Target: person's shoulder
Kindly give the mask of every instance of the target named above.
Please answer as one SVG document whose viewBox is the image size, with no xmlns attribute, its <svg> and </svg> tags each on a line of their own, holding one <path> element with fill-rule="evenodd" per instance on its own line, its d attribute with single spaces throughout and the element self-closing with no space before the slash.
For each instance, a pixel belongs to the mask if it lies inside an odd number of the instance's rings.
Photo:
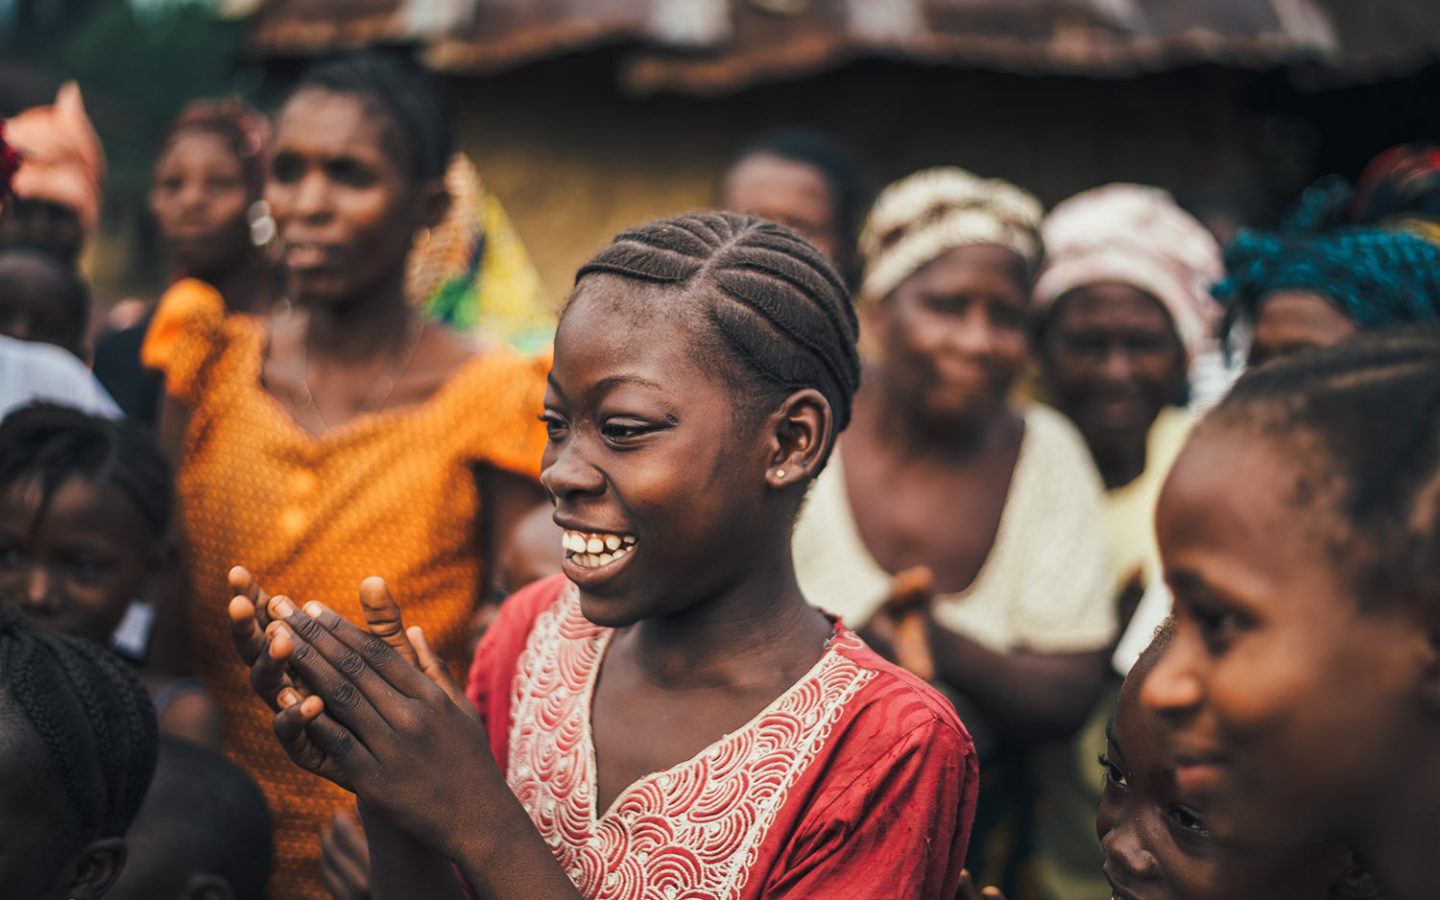
<svg viewBox="0 0 1440 900">
<path fill-rule="evenodd" d="M 0 417 L 10 410 L 37 400 L 46 400 L 75 406 L 86 412 L 113 418 L 119 415 L 118 409 L 87 366 L 67 350 L 45 343 L 24 341 L 0 334 Z"/>
<path fill-rule="evenodd" d="M 862 672 L 863 684 L 852 699 L 854 720 L 879 744 L 899 744 L 919 741 L 949 743 L 964 752 L 974 752 L 971 738 L 953 705 L 933 687 L 907 670 L 883 658 L 856 636 L 847 631 L 841 637 L 837 652 Z"/>
<path fill-rule="evenodd" d="M 1082 455 L 1088 458 L 1088 451 L 1080 432 L 1066 416 L 1046 404 L 1036 402 L 1025 405 L 1022 412 L 1026 427 L 1026 439 L 1033 447 L 1049 454 L 1064 455 Z"/>
</svg>

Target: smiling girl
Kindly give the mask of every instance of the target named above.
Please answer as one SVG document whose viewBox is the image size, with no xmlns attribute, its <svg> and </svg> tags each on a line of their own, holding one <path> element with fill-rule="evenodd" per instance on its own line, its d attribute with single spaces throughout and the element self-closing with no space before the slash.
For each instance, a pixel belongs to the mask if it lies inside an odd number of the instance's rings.
<svg viewBox="0 0 1440 900">
<path fill-rule="evenodd" d="M 1175 595 L 1177 631 L 1143 684 L 1141 698 L 1165 723 L 1169 758 L 1182 801 L 1207 805 L 1209 830 L 1220 840 L 1275 851 L 1333 841 L 1353 847 L 1390 897 L 1412 900 L 1440 895 L 1434 856 L 1440 820 L 1440 481 L 1440 337 L 1432 332 L 1368 336 L 1256 370 L 1204 421 L 1178 460 L 1159 501 L 1157 528 L 1168 581 Z"/>
<path fill-rule="evenodd" d="M 734 214 L 689 215 L 628 230 L 583 267 L 560 325 L 545 406 L 549 440 L 542 480 L 556 501 L 555 521 L 564 528 L 564 573 L 512 596 L 475 654 L 464 705 L 394 652 L 321 605 L 271 599 L 268 634 L 255 630 L 255 590 L 231 602 L 237 636 L 259 693 L 279 711 L 275 729 L 297 762 L 357 791 L 367 821 L 377 897 L 456 895 L 451 861 L 483 897 L 954 897 L 978 786 L 973 748 L 953 709 L 927 685 L 872 653 L 852 632 L 810 605 L 796 583 L 788 539 L 808 483 L 823 466 L 848 415 L 858 375 L 853 312 L 837 275 L 815 249 L 784 228 Z M 280 680 L 286 667 L 316 691 L 306 698 Z M 422 662 L 435 677 L 422 631 L 410 629 Z"/>
</svg>

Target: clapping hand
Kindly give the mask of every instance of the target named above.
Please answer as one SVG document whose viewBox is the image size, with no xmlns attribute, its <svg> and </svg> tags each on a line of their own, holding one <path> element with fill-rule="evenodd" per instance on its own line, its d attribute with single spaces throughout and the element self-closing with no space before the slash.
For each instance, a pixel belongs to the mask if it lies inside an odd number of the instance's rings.
<svg viewBox="0 0 1440 900">
<path fill-rule="evenodd" d="M 419 628 L 404 629 L 392 597 L 380 579 L 368 579 L 361 587 L 362 603 L 376 633 L 362 631 L 322 604 L 310 602 L 300 609 L 286 597 L 270 597 L 267 610 L 270 620 L 258 644 L 254 633 L 240 628 L 244 597 L 238 597 L 231 619 L 237 622 L 237 646 L 243 653 L 261 646 L 252 667 L 252 685 L 277 711 L 274 727 L 277 737 L 297 764 L 348 789 L 395 826 L 430 847 L 452 849 L 456 808 L 482 813 L 494 791 L 510 797 L 489 750 L 488 738 L 478 715 L 449 676 Z"/>
</svg>

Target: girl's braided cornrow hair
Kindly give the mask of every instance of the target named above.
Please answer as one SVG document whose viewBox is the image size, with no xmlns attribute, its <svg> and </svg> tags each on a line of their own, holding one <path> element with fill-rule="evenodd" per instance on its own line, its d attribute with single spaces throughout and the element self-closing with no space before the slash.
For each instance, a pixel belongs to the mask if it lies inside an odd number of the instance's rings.
<svg viewBox="0 0 1440 900">
<path fill-rule="evenodd" d="M 860 370 L 856 346 L 858 322 L 842 279 L 820 252 L 789 229 L 759 219 L 731 213 L 703 212 L 652 222 L 624 231 L 577 271 L 576 284 L 591 274 L 606 274 L 658 285 L 673 285 L 703 300 L 705 316 L 744 368 L 774 394 L 810 387 L 821 391 L 833 409 L 838 434 L 849 422 L 852 398 L 859 384 Z"/>
<path fill-rule="evenodd" d="M 40 481 L 42 510 L 67 479 L 80 476 L 104 487 L 119 489 L 158 539 L 166 534 L 172 517 L 173 488 L 170 467 L 148 433 L 134 424 L 91 415 L 66 406 L 41 402 L 14 411 L 0 422 L 0 488 L 10 487 L 22 479 L 33 477 Z"/>
<path fill-rule="evenodd" d="M 1315 438 L 1323 468 L 1333 473 L 1334 505 L 1346 532 L 1336 544 L 1337 559 L 1354 573 L 1356 591 L 1363 597 L 1433 604 L 1440 595 L 1440 327 L 1413 326 L 1364 334 L 1334 348 L 1308 352 L 1262 366 L 1244 376 L 1204 424 L 1253 426 L 1282 440 Z"/>
<path fill-rule="evenodd" d="M 150 697 L 126 664 L 111 652 L 89 641 L 38 629 L 26 621 L 16 606 L 0 597 L 0 710 L 7 714 L 17 711 L 40 738 L 63 794 L 66 840 L 77 847 L 94 838 L 124 835 L 140 806 L 154 772 L 158 743 L 156 717 Z"/>
</svg>

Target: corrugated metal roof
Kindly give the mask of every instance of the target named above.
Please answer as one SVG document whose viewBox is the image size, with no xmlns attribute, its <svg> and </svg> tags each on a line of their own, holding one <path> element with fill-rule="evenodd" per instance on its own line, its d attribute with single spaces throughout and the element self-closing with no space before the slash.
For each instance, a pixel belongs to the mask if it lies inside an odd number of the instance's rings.
<svg viewBox="0 0 1440 900">
<path fill-rule="evenodd" d="M 228 0 L 249 23 L 252 46 L 263 54 L 303 55 L 378 41 L 419 44 L 437 70 L 480 75 L 603 45 L 623 47 L 618 78 L 638 92 L 724 93 L 769 80 L 800 77 L 862 56 L 1029 73 L 1118 77 L 1200 63 L 1246 68 L 1301 67 L 1336 81 L 1358 81 L 1411 72 L 1440 59 L 1440 3 L 1435 0 L 257 0 Z"/>
</svg>

